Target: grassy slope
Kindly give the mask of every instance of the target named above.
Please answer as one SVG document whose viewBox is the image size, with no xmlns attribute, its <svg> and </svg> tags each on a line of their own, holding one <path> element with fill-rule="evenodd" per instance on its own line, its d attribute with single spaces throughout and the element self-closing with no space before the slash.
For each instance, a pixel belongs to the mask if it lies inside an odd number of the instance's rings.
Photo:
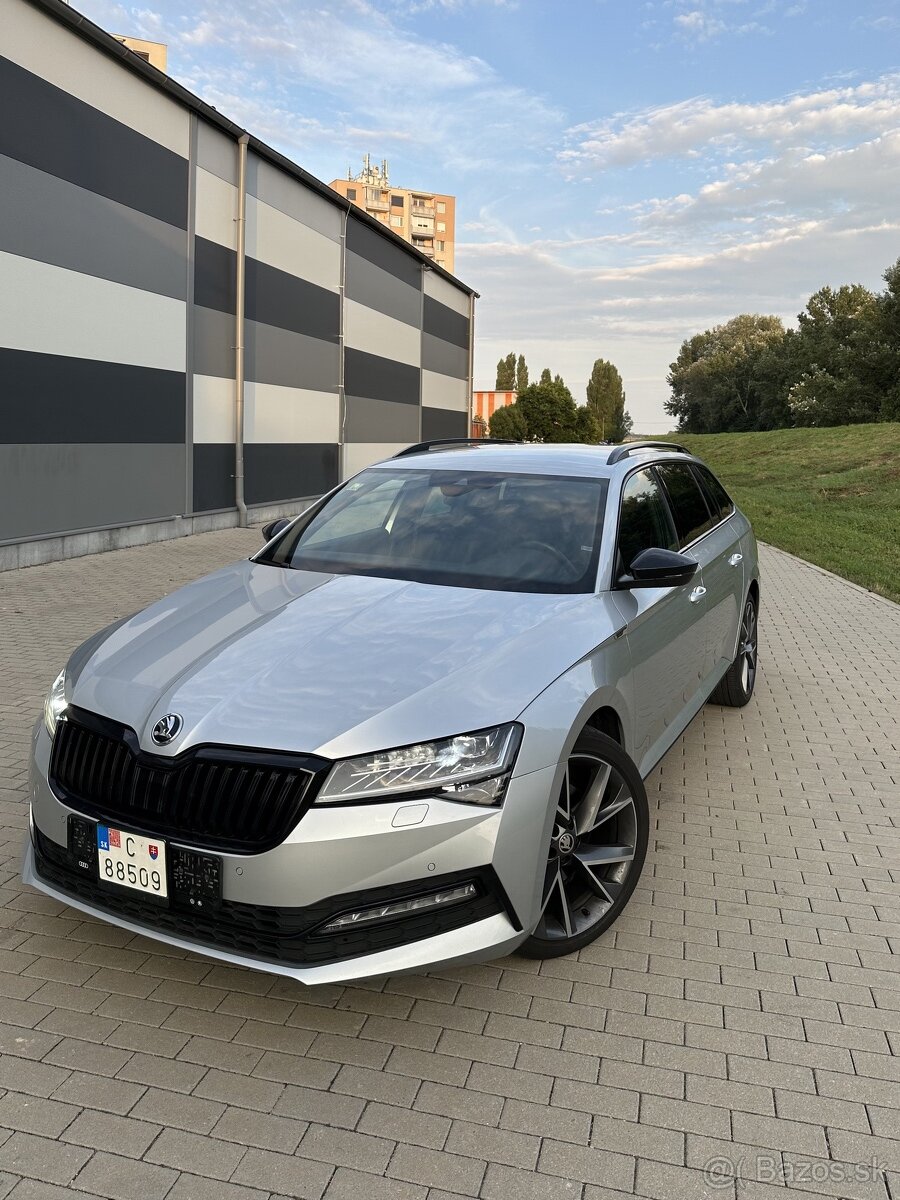
<svg viewBox="0 0 900 1200">
<path fill-rule="evenodd" d="M 698 435 L 670 435 L 708 462 L 749 517 L 758 537 L 900 603 L 900 423 L 889 423 L 818 429 L 794 429 L 742 434 Z"/>
</svg>

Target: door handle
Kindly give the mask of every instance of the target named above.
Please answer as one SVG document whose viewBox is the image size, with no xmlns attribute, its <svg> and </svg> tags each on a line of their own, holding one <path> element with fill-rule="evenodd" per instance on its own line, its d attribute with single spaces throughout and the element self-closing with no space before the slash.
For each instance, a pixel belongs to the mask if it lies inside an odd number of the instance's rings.
<svg viewBox="0 0 900 1200">
<path fill-rule="evenodd" d="M 733 567 L 737 566 L 742 560 L 743 556 L 739 553 L 735 553 L 730 556 L 728 560 L 728 564 Z"/>
<path fill-rule="evenodd" d="M 706 593 L 707 589 L 701 585 L 699 585 L 693 589 L 689 596 L 690 602 L 695 603 L 699 601 Z"/>
</svg>

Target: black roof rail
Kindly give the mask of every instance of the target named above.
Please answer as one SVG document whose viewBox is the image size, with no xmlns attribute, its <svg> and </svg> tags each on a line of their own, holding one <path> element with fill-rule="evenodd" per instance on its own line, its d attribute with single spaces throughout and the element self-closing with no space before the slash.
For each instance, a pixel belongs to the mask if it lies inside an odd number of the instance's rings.
<svg viewBox="0 0 900 1200">
<path fill-rule="evenodd" d="M 691 453 L 686 447 L 677 444 L 659 441 L 639 441 L 619 445 L 608 455 L 607 465 L 611 466 L 616 464 L 626 457 L 633 451 L 647 449 L 655 449 L 679 452 L 687 454 Z"/>
<path fill-rule="evenodd" d="M 447 439 L 434 439 L 422 442 L 409 446 L 395 454 L 393 458 L 428 452 L 435 448 L 443 447 L 470 446 L 505 444 L 514 445 L 521 444 L 511 439 L 471 438 L 449 438 Z"/>
</svg>

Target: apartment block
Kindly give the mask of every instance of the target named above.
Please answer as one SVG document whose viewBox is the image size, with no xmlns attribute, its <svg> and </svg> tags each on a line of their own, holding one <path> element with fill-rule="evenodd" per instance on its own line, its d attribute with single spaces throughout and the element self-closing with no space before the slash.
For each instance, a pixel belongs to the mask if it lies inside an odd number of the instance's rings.
<svg viewBox="0 0 900 1200">
<path fill-rule="evenodd" d="M 454 272 L 455 244 L 455 197 L 422 189 L 409 189 L 390 185 L 387 160 L 382 160 L 380 167 L 371 163 L 370 155 L 365 155 L 363 169 L 354 177 L 348 170 L 348 179 L 334 179 L 330 185 L 337 192 L 357 205 L 449 272 Z"/>
</svg>

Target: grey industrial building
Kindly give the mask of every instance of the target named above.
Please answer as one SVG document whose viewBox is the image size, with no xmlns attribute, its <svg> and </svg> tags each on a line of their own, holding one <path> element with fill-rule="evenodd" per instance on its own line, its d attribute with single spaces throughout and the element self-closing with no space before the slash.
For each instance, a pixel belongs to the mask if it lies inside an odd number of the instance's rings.
<svg viewBox="0 0 900 1200">
<path fill-rule="evenodd" d="M 0 569 L 238 522 L 242 498 L 251 518 L 291 511 L 376 459 L 421 438 L 467 435 L 469 427 L 474 293 L 346 200 L 137 57 L 61 0 L 0 0 Z"/>
</svg>

